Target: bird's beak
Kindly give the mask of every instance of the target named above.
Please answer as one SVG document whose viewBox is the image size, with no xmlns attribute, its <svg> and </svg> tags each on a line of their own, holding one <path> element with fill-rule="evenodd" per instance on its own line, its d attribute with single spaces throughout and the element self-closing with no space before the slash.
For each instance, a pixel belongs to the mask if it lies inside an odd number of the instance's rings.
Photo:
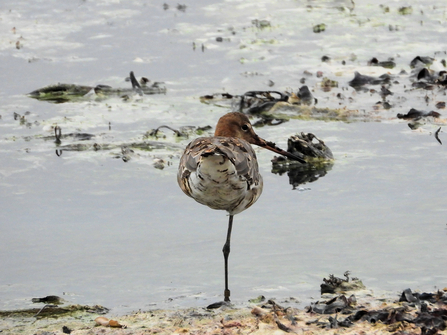
<svg viewBox="0 0 447 335">
<path fill-rule="evenodd" d="M 257 138 L 255 139 L 253 144 L 255 144 L 259 146 L 279 154 L 283 156 L 287 157 L 292 160 L 298 161 L 303 164 L 306 164 L 306 161 L 302 158 L 292 154 L 277 147 L 275 143 L 267 141 L 257 136 Z"/>
</svg>

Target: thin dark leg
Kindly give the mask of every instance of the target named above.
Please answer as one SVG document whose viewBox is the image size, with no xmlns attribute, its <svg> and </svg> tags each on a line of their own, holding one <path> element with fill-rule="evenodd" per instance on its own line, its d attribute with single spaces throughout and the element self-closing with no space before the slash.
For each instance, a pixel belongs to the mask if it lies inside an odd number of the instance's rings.
<svg viewBox="0 0 447 335">
<path fill-rule="evenodd" d="M 224 255 L 225 278 L 225 286 L 224 297 L 224 301 L 228 302 L 230 301 L 229 296 L 230 298 L 230 291 L 228 288 L 228 259 L 230 251 L 230 242 L 232 229 L 233 219 L 233 215 L 229 215 L 229 222 L 228 227 L 227 238 L 222 250 Z"/>
</svg>

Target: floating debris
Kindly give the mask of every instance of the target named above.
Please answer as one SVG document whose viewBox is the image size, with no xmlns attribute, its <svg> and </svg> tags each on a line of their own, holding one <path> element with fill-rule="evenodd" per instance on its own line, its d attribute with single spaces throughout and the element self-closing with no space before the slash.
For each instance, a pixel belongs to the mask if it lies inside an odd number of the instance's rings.
<svg viewBox="0 0 447 335">
<path fill-rule="evenodd" d="M 130 79 L 132 86 L 133 90 L 141 96 L 143 96 L 144 93 L 142 88 L 138 81 L 136 79 L 132 70 L 130 73 Z M 144 80 L 145 85 L 146 84 L 146 80 Z"/>
<path fill-rule="evenodd" d="M 433 71 L 431 71 L 428 69 L 424 67 L 418 72 L 416 77 L 418 81 L 420 80 L 424 80 L 428 82 L 434 82 L 436 77 L 432 75 Z"/>
<path fill-rule="evenodd" d="M 416 56 L 410 63 L 410 67 L 413 68 L 420 67 L 429 66 L 434 62 L 434 58 L 426 56 Z"/>
<path fill-rule="evenodd" d="M 163 125 L 153 130 L 148 133 L 148 136 L 157 137 L 158 137 L 158 134 L 161 128 L 165 128 L 170 130 L 173 131 L 176 136 L 181 137 L 187 137 L 187 135 L 183 133 L 182 133 L 178 130 L 177 130 L 165 125 Z"/>
<path fill-rule="evenodd" d="M 176 8 L 177 10 L 182 12 L 186 12 L 186 10 L 187 6 L 184 4 L 177 4 Z"/>
<path fill-rule="evenodd" d="M 271 28 L 271 24 L 270 21 L 266 20 L 262 20 L 254 19 L 253 21 L 252 19 L 252 23 L 257 29 L 261 29 Z"/>
<path fill-rule="evenodd" d="M 28 94 L 29 97 L 37 99 L 37 100 L 46 101 L 57 103 L 63 103 L 71 101 L 76 101 L 84 96 L 93 89 L 89 86 L 76 85 L 72 84 L 56 84 L 39 89 L 32 92 Z"/>
<path fill-rule="evenodd" d="M 326 30 L 326 26 L 323 22 L 322 24 L 318 24 L 313 27 L 313 32 L 316 33 L 324 32 Z"/>
<path fill-rule="evenodd" d="M 368 61 L 368 65 L 371 66 L 378 66 L 390 69 L 393 69 L 396 65 L 396 63 L 391 59 L 390 59 L 386 61 L 380 61 L 376 58 L 375 57 Z"/>
<path fill-rule="evenodd" d="M 320 139 L 312 133 L 305 133 L 301 132 L 301 133 L 290 137 L 288 140 L 288 146 L 287 151 L 301 157 L 306 159 L 308 161 L 318 159 L 331 160 L 334 158 L 332 152 L 328 146 Z"/>
<path fill-rule="evenodd" d="M 442 71 L 436 72 L 430 69 L 425 67 L 421 68 L 414 69 L 412 77 L 416 79 L 416 81 L 412 83 L 412 87 L 417 88 L 428 90 L 432 90 L 439 86 L 439 85 L 443 86 L 447 86 L 447 71 Z"/>
<path fill-rule="evenodd" d="M 344 274 L 345 279 L 340 278 L 333 276 L 335 275 L 330 274 L 328 279 L 323 278 L 323 282 L 320 286 L 321 294 L 330 293 L 342 293 L 340 292 L 359 290 L 365 289 L 365 287 L 361 281 L 357 278 L 349 278 L 350 272 L 346 271 Z"/>
<path fill-rule="evenodd" d="M 270 126 L 274 126 L 282 124 L 288 121 L 286 118 L 277 118 L 273 116 L 266 114 L 262 114 L 264 115 L 260 115 L 260 119 L 253 123 L 252 126 L 256 128 L 262 127 L 267 125 Z"/>
<path fill-rule="evenodd" d="M 61 144 L 61 138 L 62 134 L 61 129 L 59 126 L 55 126 L 54 129 L 55 137 L 55 141 L 54 141 L 57 145 Z"/>
<path fill-rule="evenodd" d="M 398 13 L 402 15 L 411 15 L 413 12 L 413 10 L 411 6 L 403 6 L 398 9 Z"/>
<path fill-rule="evenodd" d="M 54 128 L 54 137 L 45 137 L 42 139 L 46 140 L 50 139 L 54 139 L 54 142 L 58 145 L 59 145 L 63 142 L 60 140 L 70 138 L 74 140 L 86 141 L 92 139 L 96 136 L 94 134 L 84 133 L 74 133 L 62 134 L 62 132 L 61 127 L 56 125 Z"/>
<path fill-rule="evenodd" d="M 256 298 L 250 299 L 249 298 L 249 302 L 252 303 L 260 303 L 266 300 L 265 296 L 261 295 Z"/>
<path fill-rule="evenodd" d="M 324 142 L 311 133 L 302 133 L 290 137 L 288 140 L 288 146 L 287 151 L 307 161 L 307 164 L 299 164 L 293 161 L 289 161 L 281 157 L 274 157 L 272 160 L 272 173 L 281 175 L 285 173 L 289 176 L 289 184 L 292 185 L 294 190 L 300 185 L 313 182 L 326 175 L 333 165 L 333 155 L 330 149 L 326 146 Z"/>
<path fill-rule="evenodd" d="M 153 166 L 157 169 L 162 170 L 164 169 L 166 165 L 170 165 L 169 162 L 166 161 L 160 158 L 155 158 L 153 164 Z"/>
<path fill-rule="evenodd" d="M 94 92 L 97 98 L 101 99 L 108 98 L 115 96 L 124 97 L 136 93 L 140 95 L 162 94 L 166 94 L 166 87 L 162 86 L 163 83 L 159 82 L 154 82 L 151 86 L 147 86 L 148 80 L 144 76 L 139 84 L 132 71 L 130 72 L 130 80 L 132 84 L 132 88 L 113 88 L 107 85 L 87 86 L 71 84 L 57 84 L 38 89 L 28 94 L 29 97 L 34 98 L 38 100 L 56 103 L 75 102 L 91 99 L 87 93 Z"/>
<path fill-rule="evenodd" d="M 368 85 L 381 85 L 389 83 L 391 80 L 391 76 L 388 74 L 384 74 L 378 77 L 374 77 L 360 74 L 360 73 L 356 71 L 355 74 L 354 78 L 348 83 L 349 85 L 356 89 L 361 89 L 363 86 Z"/>
<path fill-rule="evenodd" d="M 387 87 L 383 86 L 381 87 L 380 96 L 381 96 L 383 100 L 385 100 L 387 96 L 392 95 L 394 95 L 394 93 L 390 91 Z"/>
<path fill-rule="evenodd" d="M 411 108 L 409 112 L 406 114 L 397 113 L 397 118 L 401 119 L 405 119 L 407 120 L 411 119 L 416 120 L 420 119 L 423 117 L 431 117 L 438 118 L 440 117 L 440 113 L 433 111 L 428 112 L 417 110 L 413 108 Z"/>
<path fill-rule="evenodd" d="M 293 92 L 267 91 L 249 91 L 241 95 L 233 95 L 228 93 L 207 95 L 201 97 L 201 102 L 208 104 L 212 103 L 217 106 L 224 107 L 231 106 L 231 110 L 254 115 L 262 119 L 252 124 L 256 127 L 266 125 L 277 125 L 287 121 L 292 118 L 297 119 L 346 120 L 356 117 L 361 116 L 357 110 L 352 110 L 345 107 L 336 109 L 330 108 L 318 108 L 313 105 L 319 101 L 314 97 L 309 96 L 302 100 L 298 95 L 299 94 L 304 98 L 309 87 L 300 87 L 297 94 Z M 334 81 L 335 86 L 339 84 Z M 310 101 L 311 106 L 307 105 Z"/>
<path fill-rule="evenodd" d="M 200 127 L 194 126 L 184 126 L 177 129 L 164 125 L 163 125 L 149 131 L 144 135 L 144 138 L 166 139 L 168 137 L 160 130 L 164 128 L 170 130 L 174 135 L 176 139 L 184 139 L 194 135 L 202 135 L 213 129 L 210 125 Z"/>
<path fill-rule="evenodd" d="M 435 137 L 440 144 L 442 145 L 442 143 L 440 139 L 439 138 L 439 133 L 441 129 L 441 127 L 439 127 L 439 128 L 435 133 Z"/>
<path fill-rule="evenodd" d="M 55 305 L 63 304 L 64 302 L 64 300 L 63 299 L 59 297 L 54 295 L 50 295 L 42 298 L 32 298 L 32 302 L 35 303 L 56 304 Z"/>
<path fill-rule="evenodd" d="M 436 108 L 440 109 L 444 109 L 446 106 L 446 102 L 442 101 L 440 101 L 435 104 Z"/>
<path fill-rule="evenodd" d="M 203 103 L 213 103 L 220 106 L 222 102 L 228 102 L 231 106 L 232 110 L 248 114 L 257 115 L 264 117 L 266 112 L 271 112 L 276 109 L 295 105 L 297 106 L 304 105 L 309 106 L 317 103 L 318 101 L 312 94 L 307 86 L 305 85 L 298 89 L 297 93 L 291 92 L 269 91 L 248 91 L 241 95 L 234 95 L 227 93 L 221 94 L 205 95 L 200 98 Z"/>
<path fill-rule="evenodd" d="M 298 92 L 297 95 L 297 103 L 308 105 L 317 104 L 318 100 L 313 96 L 308 87 L 309 86 L 303 85 L 305 86 L 300 87 Z"/>
<path fill-rule="evenodd" d="M 204 103 L 208 103 L 209 101 L 213 101 L 224 99 L 232 99 L 233 97 L 234 96 L 228 93 L 217 93 L 215 94 L 208 95 L 202 96 L 200 97 L 200 101 Z"/>
<path fill-rule="evenodd" d="M 324 77 L 321 82 L 320 84 L 324 92 L 328 92 L 333 88 L 338 87 L 338 81 L 332 80 L 326 77 Z"/>
<path fill-rule="evenodd" d="M 327 147 L 323 141 L 311 133 L 305 133 L 301 133 L 296 135 L 291 136 L 288 140 L 288 146 L 287 151 L 307 161 L 308 164 L 315 163 L 320 160 L 331 160 L 334 158 L 331 150 Z M 275 157 L 272 161 L 274 165 L 279 164 L 284 161 L 279 157 Z M 288 163 L 297 164 L 297 163 L 292 161 Z"/>
</svg>

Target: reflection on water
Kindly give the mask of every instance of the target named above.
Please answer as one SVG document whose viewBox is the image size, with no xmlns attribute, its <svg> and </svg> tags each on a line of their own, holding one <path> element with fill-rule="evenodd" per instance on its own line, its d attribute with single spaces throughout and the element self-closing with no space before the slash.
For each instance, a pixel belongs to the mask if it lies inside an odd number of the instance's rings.
<svg viewBox="0 0 447 335">
<path fill-rule="evenodd" d="M 320 139 L 311 133 L 302 133 L 291 136 L 288 140 L 288 146 L 287 150 L 297 156 L 306 159 L 307 163 L 306 165 L 297 164 L 292 161 L 288 161 L 281 157 L 276 157 L 272 160 L 273 166 L 272 173 L 281 175 L 287 172 L 290 185 L 292 185 L 294 190 L 300 185 L 317 181 L 320 178 L 326 175 L 329 170 L 331 170 L 334 164 L 334 157 L 330 148 Z"/>
<path fill-rule="evenodd" d="M 332 168 L 334 163 L 332 162 L 326 162 L 326 163 L 308 166 L 304 167 L 300 166 L 287 165 L 287 166 L 273 166 L 272 173 L 281 175 L 286 174 L 289 178 L 289 184 L 293 186 L 294 191 L 298 186 L 317 181 L 320 178 L 325 176 Z"/>
</svg>

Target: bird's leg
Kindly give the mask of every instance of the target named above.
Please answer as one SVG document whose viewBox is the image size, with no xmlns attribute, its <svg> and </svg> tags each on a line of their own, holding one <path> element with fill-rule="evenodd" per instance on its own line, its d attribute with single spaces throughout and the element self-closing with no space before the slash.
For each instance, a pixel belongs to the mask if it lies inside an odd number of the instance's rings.
<svg viewBox="0 0 447 335">
<path fill-rule="evenodd" d="M 231 235 L 233 220 L 233 215 L 229 214 L 229 221 L 227 234 L 227 238 L 222 250 L 224 255 L 225 278 L 225 286 L 224 297 L 224 301 L 228 302 L 230 301 L 229 296 L 230 298 L 230 291 L 228 288 L 228 259 L 230 252 L 230 243 Z"/>
</svg>

